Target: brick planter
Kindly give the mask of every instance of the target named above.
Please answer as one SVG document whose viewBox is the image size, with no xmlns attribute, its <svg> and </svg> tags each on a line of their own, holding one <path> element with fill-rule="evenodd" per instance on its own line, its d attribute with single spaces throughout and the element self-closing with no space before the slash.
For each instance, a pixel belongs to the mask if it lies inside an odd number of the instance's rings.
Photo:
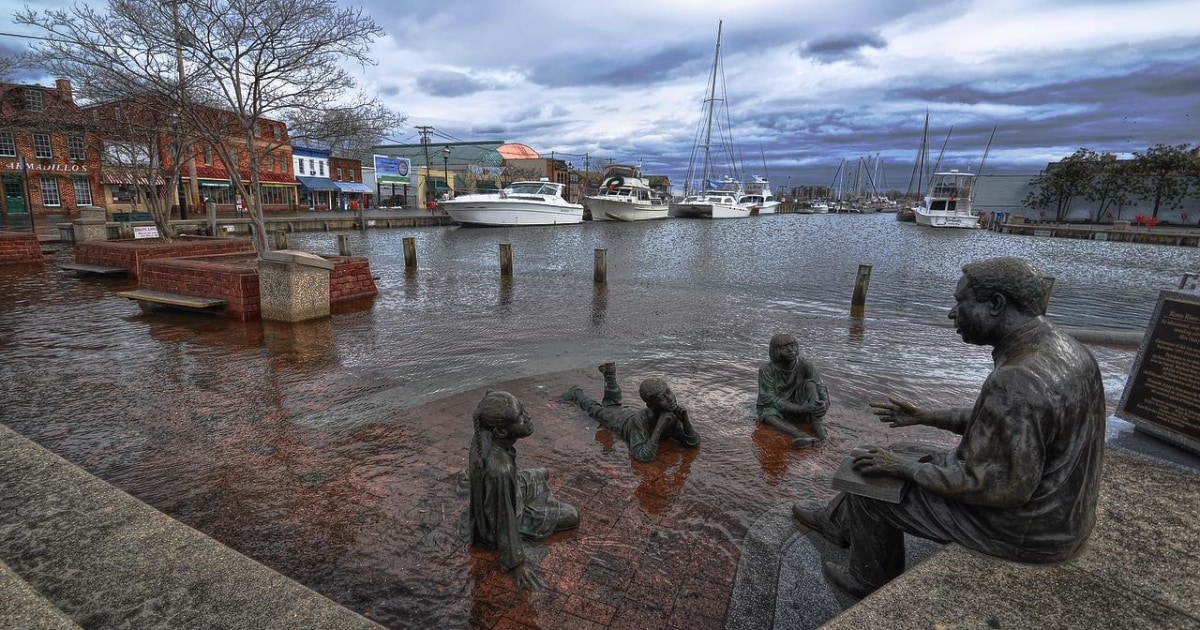
<svg viewBox="0 0 1200 630">
<path fill-rule="evenodd" d="M 0 264 L 10 264 L 44 262 L 45 258 L 41 252 L 40 245 L 36 234 L 6 233 L 0 233 Z"/>
<path fill-rule="evenodd" d="M 112 267 L 120 267 L 127 270 L 131 278 L 140 279 L 144 262 L 153 259 L 190 257 L 254 252 L 253 243 L 247 239 L 199 237 L 186 237 L 169 242 L 152 239 L 144 239 L 109 241 L 92 241 L 77 244 L 74 249 L 75 263 Z"/>
<path fill-rule="evenodd" d="M 239 321 L 261 320 L 260 285 L 257 259 L 253 251 L 228 254 L 166 258 L 141 259 L 141 273 L 138 277 L 139 288 L 191 296 L 225 300 L 227 304 L 223 312 L 227 316 Z M 321 256 L 335 265 L 329 273 L 329 300 L 331 306 L 373 297 L 379 293 L 372 277 L 368 259 L 364 257 Z"/>
<path fill-rule="evenodd" d="M 363 257 L 322 256 L 336 264 L 330 275 L 330 297 L 331 305 L 373 297 L 379 293 L 371 273 L 368 259 Z"/>
<path fill-rule="evenodd" d="M 140 288 L 192 296 L 226 300 L 224 315 L 239 321 L 255 320 L 260 318 L 259 281 L 254 254 L 237 253 L 217 256 L 178 258 L 161 258 L 142 261 L 142 272 L 138 279 Z"/>
</svg>

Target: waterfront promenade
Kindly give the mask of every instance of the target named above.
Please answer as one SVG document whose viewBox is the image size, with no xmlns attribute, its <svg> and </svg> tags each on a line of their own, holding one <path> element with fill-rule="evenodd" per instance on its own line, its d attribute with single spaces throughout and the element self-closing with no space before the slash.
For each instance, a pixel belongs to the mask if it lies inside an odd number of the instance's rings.
<svg viewBox="0 0 1200 630">
<path fill-rule="evenodd" d="M 988 352 L 964 346 L 947 326 L 944 312 L 962 260 L 1001 253 L 1038 259 L 1057 280 L 1050 318 L 1067 326 L 1127 335 L 1142 327 L 1158 288 L 1173 288 L 1194 250 L 977 232 L 942 234 L 897 224 L 889 216 L 799 217 L 789 215 L 727 224 L 682 221 L 517 230 L 442 227 L 341 232 L 379 275 L 380 296 L 372 304 L 309 326 L 276 326 L 172 314 L 145 315 L 115 295 L 127 282 L 58 272 L 53 262 L 70 259 L 65 245 L 46 266 L 1 271 L 0 362 L 7 372 L 3 424 L 95 477 L 82 477 L 89 493 L 124 492 L 220 547 L 288 579 L 271 578 L 298 602 L 316 592 L 339 608 L 390 627 L 607 628 L 816 627 L 850 603 L 829 592 L 814 560 L 828 554 L 786 518 L 791 502 L 829 496 L 828 478 L 849 447 L 900 438 L 953 443 L 948 434 L 884 430 L 867 412 L 866 403 L 888 392 L 905 393 L 930 406 L 971 400 L 991 364 Z M 1061 626 L 1048 611 L 1098 627 L 1135 627 L 1146 619 L 1186 627 L 1195 617 L 1195 552 L 1195 476 L 1153 461 L 1131 460 L 1115 422 L 1094 555 L 1035 575 L 922 546 L 917 570 L 847 613 L 851 621 L 883 604 L 892 628 Z M 139 520 L 23 472 L 32 464 L 14 459 L 4 464 L 4 548 L 0 557 L 38 595 L 92 627 L 154 627 L 234 627 L 206 619 L 212 565 L 170 555 L 152 565 L 144 557 L 159 539 L 147 529 L 131 539 Z M 552 487 L 582 509 L 581 529 L 530 548 L 551 587 L 539 594 L 517 595 L 489 552 L 467 550 L 456 529 L 466 501 L 455 490 L 470 437 L 469 413 L 487 387 L 513 390 L 531 412 L 538 432 L 518 445 L 520 464 L 550 468 Z M 556 396 L 569 385 L 598 389 L 598 361 L 617 360 L 624 385 L 650 374 L 663 374 L 694 412 L 702 443 L 694 455 L 670 449 L 651 465 L 632 463 L 625 448 Z M 829 446 L 799 452 L 753 423 L 753 375 L 771 333 L 791 330 L 824 373 L 834 399 Z M 1094 343 L 1111 405 L 1119 394 L 1137 346 Z M 157 601 L 89 594 L 95 566 L 115 587 L 123 576 L 144 580 L 141 593 L 165 586 L 178 610 Z M 974 594 L 931 596 L 929 570 L 949 581 L 964 580 L 954 567 L 973 567 L 988 577 Z M 846 316 L 850 290 L 858 262 L 875 264 L 865 318 Z M 1105 597 L 1105 610 L 1067 587 L 1110 582 L 1132 598 Z M 291 246 L 315 252 L 334 248 L 335 234 L 296 232 Z M 609 286 L 591 286 L 592 249 L 610 249 Z M 496 243 L 513 242 L 515 278 L 496 280 Z M 405 273 L 400 238 L 417 240 L 420 269 Z M 30 542 L 42 535 L 76 565 L 44 554 Z M 119 571 L 96 560 L 117 549 L 133 562 Z M 1102 558 L 1118 558 L 1129 572 L 1098 573 Z M 53 529 L 74 520 L 101 538 Z M 1095 624 L 1097 611 L 1130 615 Z"/>
</svg>

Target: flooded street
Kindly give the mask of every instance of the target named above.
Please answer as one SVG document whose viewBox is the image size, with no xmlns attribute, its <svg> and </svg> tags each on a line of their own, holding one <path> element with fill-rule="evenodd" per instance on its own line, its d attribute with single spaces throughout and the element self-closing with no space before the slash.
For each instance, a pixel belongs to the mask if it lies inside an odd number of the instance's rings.
<svg viewBox="0 0 1200 630">
<path fill-rule="evenodd" d="M 484 626 L 495 610 L 487 587 L 496 581 L 491 553 L 471 553 L 456 532 L 466 501 L 458 492 L 478 389 L 501 384 L 521 394 L 538 431 L 517 446 L 521 465 L 549 467 L 555 491 L 583 507 L 581 530 L 538 546 L 534 553 L 550 576 L 570 580 L 572 566 L 603 556 L 620 572 L 622 558 L 650 554 L 662 565 L 686 574 L 703 553 L 725 568 L 750 524 L 768 508 L 803 497 L 828 496 L 828 476 L 850 447 L 870 441 L 923 439 L 954 443 L 939 431 L 886 432 L 866 411 L 866 402 L 895 392 L 929 406 L 970 403 L 991 366 L 990 350 L 962 344 L 946 317 L 962 264 L 986 256 L 1022 256 L 1056 279 L 1048 317 L 1064 326 L 1125 331 L 1144 330 L 1160 289 L 1173 289 L 1182 273 L 1197 268 L 1196 249 L 924 229 L 883 215 L 784 215 L 723 222 L 678 220 L 522 228 L 423 228 L 348 232 L 353 253 L 368 256 L 381 294 L 373 301 L 320 322 L 290 325 L 171 313 L 142 314 L 133 302 L 114 296 L 130 282 L 63 273 L 53 264 L 0 268 L 0 416 L 5 425 L 166 513 L 391 628 Z M 555 397 L 573 383 L 599 394 L 601 361 L 616 361 L 628 393 L 644 377 L 661 373 L 692 412 L 703 441 L 698 452 L 671 446 L 652 464 L 631 463 L 626 448 Z M 829 445 L 809 452 L 791 451 L 783 438 L 754 426 L 755 367 L 767 358 L 767 341 L 777 332 L 791 332 L 824 375 L 833 400 Z M 1103 370 L 1109 403 L 1115 406 L 1137 348 L 1091 346 Z M 848 305 L 859 263 L 874 265 L 864 319 L 851 320 Z M 326 253 L 337 251 L 335 233 L 290 233 L 291 248 Z M 608 286 L 594 288 L 591 265 L 595 248 L 608 249 Z M 515 278 L 500 282 L 498 244 L 512 243 Z M 402 238 L 415 237 L 419 269 L 405 274 Z M 663 545 L 634 545 L 658 536 Z M 71 260 L 65 247 L 54 262 Z"/>
</svg>

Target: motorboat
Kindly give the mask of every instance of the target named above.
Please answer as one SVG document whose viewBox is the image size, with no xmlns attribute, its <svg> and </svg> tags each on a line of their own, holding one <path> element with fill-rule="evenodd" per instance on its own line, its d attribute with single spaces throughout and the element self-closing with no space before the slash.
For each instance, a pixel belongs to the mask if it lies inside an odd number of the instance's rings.
<svg viewBox="0 0 1200 630">
<path fill-rule="evenodd" d="M 509 226 L 579 224 L 583 221 L 584 206 L 567 201 L 563 196 L 565 185 L 543 178 L 539 181 L 522 181 L 514 182 L 497 193 L 469 194 L 439 202 L 439 207 L 445 210 L 455 222 L 465 226 Z"/>
<path fill-rule="evenodd" d="M 930 227 L 943 228 L 978 228 L 978 216 L 972 212 L 971 205 L 976 174 L 951 171 L 934 173 L 930 181 L 928 191 L 921 203 L 914 208 L 915 220 L 917 224 Z"/>
<path fill-rule="evenodd" d="M 727 191 L 710 191 L 710 192 L 685 196 L 681 201 L 670 203 L 670 215 L 679 218 L 705 218 L 712 219 L 743 218 L 750 215 L 750 208 L 740 203 L 737 194 Z"/>
<path fill-rule="evenodd" d="M 774 198 L 768 179 L 756 175 L 753 181 L 746 184 L 744 193 L 739 196 L 738 203 L 748 208 L 750 216 L 759 215 L 775 214 L 780 202 Z"/>
<path fill-rule="evenodd" d="M 593 221 L 633 221 L 663 219 L 668 217 L 670 205 L 668 200 L 650 186 L 642 176 L 639 167 L 627 165 L 611 165 L 606 170 L 598 192 L 594 195 L 585 196 L 585 204 L 589 210 Z"/>
<path fill-rule="evenodd" d="M 937 166 L 941 161 L 940 155 L 920 202 L 912 207 L 914 220 L 918 225 L 937 228 L 964 228 L 969 229 L 978 227 L 978 217 L 971 210 L 976 175 L 952 169 L 947 171 L 939 170 Z M 922 138 L 914 174 L 919 170 L 923 174 L 928 159 L 928 146 L 929 114 L 926 114 Z M 905 221 L 904 213 L 898 213 L 897 220 Z M 923 176 L 917 180 L 925 183 Z"/>
</svg>

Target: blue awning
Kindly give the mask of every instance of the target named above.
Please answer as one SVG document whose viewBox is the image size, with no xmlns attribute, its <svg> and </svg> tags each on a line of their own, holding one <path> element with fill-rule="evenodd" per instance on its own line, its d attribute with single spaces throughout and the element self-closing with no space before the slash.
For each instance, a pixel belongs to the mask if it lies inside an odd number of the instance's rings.
<svg viewBox="0 0 1200 630">
<path fill-rule="evenodd" d="M 296 178 L 302 188 L 311 191 L 337 191 L 338 188 L 333 181 L 327 178 L 297 176 Z"/>
<path fill-rule="evenodd" d="M 370 193 L 375 192 L 365 184 L 357 182 L 333 182 L 342 192 L 355 193 Z"/>
</svg>

